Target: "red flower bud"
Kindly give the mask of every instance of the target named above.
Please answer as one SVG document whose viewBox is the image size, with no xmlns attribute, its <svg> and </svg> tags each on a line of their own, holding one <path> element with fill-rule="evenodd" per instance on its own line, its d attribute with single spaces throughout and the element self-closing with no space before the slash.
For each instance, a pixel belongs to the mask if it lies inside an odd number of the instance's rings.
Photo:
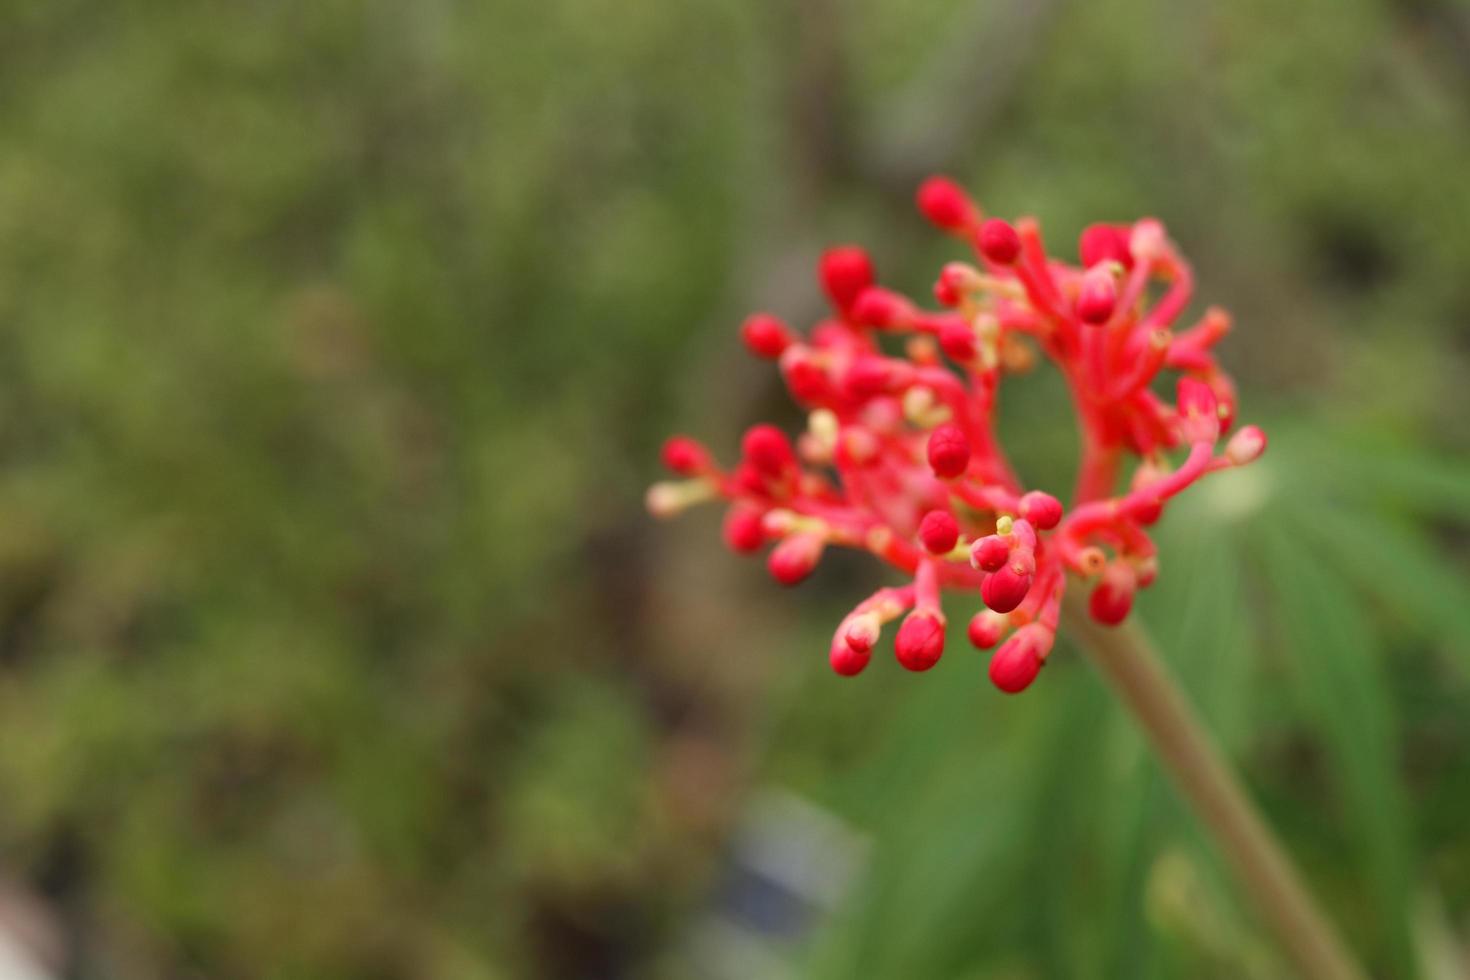
<svg viewBox="0 0 1470 980">
<path fill-rule="evenodd" d="M 973 361 L 977 355 L 976 339 L 974 331 L 968 324 L 961 322 L 946 322 L 939 330 L 938 337 L 941 348 L 948 357 L 963 364 Z"/>
<path fill-rule="evenodd" d="M 823 288 L 837 309 L 846 311 L 851 306 L 864 289 L 873 284 L 875 276 L 871 261 L 866 251 L 858 246 L 835 246 L 822 254 L 819 264 L 819 277 Z"/>
<path fill-rule="evenodd" d="M 749 351 L 755 356 L 767 359 L 776 359 L 793 343 L 794 339 L 790 331 L 782 321 L 773 315 L 762 313 L 757 313 L 747 318 L 743 323 L 741 329 L 742 340 Z"/>
<path fill-rule="evenodd" d="M 930 668 L 939 660 L 943 650 L 945 627 L 942 617 L 929 610 L 916 609 L 907 616 L 901 625 L 895 640 L 895 651 L 900 664 L 910 671 L 924 671 Z"/>
<path fill-rule="evenodd" d="M 1134 261 L 1129 245 L 1132 230 L 1128 225 L 1105 224 L 1094 224 L 1087 227 L 1082 233 L 1079 240 L 1079 255 L 1084 268 L 1091 268 L 1105 261 L 1116 261 L 1131 271 Z"/>
<path fill-rule="evenodd" d="M 1120 226 L 1126 238 L 1128 254 L 1135 259 L 1150 259 L 1158 257 L 1165 247 L 1166 238 L 1162 224 L 1155 219 L 1143 218 L 1136 222 L 1132 227 Z"/>
<path fill-rule="evenodd" d="M 1162 516 L 1164 505 L 1162 501 L 1157 500 L 1140 505 L 1134 509 L 1134 514 L 1139 523 L 1145 526 L 1153 526 Z"/>
<path fill-rule="evenodd" d="M 1258 426 L 1244 426 L 1230 438 L 1223 453 L 1234 465 L 1244 465 L 1260 457 L 1266 449 L 1267 441 L 1265 434 Z"/>
<path fill-rule="evenodd" d="M 769 424 L 759 424 L 748 429 L 742 440 L 742 455 L 758 472 L 767 477 L 779 477 L 796 464 L 796 459 L 790 440 L 782 431 Z"/>
<path fill-rule="evenodd" d="M 1115 561 L 1105 570 L 1102 580 L 1094 589 L 1089 598 L 1089 609 L 1094 620 L 1107 625 L 1116 625 L 1124 620 L 1131 609 L 1136 589 L 1136 576 L 1132 568 L 1124 562 Z"/>
<path fill-rule="evenodd" d="M 933 473 L 944 480 L 957 477 L 964 473 L 969 463 L 971 451 L 968 441 L 960 427 L 952 423 L 945 423 L 935 428 L 930 435 L 927 446 L 927 458 Z"/>
<path fill-rule="evenodd" d="M 874 285 L 863 290 L 854 301 L 849 312 L 852 320 L 857 323 L 882 329 L 904 326 L 911 321 L 915 313 L 915 308 L 908 300 L 889 290 Z"/>
<path fill-rule="evenodd" d="M 737 487 L 744 492 L 757 495 L 766 493 L 768 489 L 768 482 L 766 477 L 748 461 L 742 460 L 733 471 L 732 478 Z"/>
<path fill-rule="evenodd" d="M 976 273 L 969 265 L 957 262 L 946 263 L 942 269 L 934 287 L 935 298 L 945 306 L 954 307 L 959 305 L 966 291 L 966 286 Z"/>
<path fill-rule="evenodd" d="M 813 359 L 809 350 L 793 345 L 780 356 L 780 367 L 789 390 L 798 401 L 807 404 L 819 403 L 829 395 L 832 387 L 827 372 Z"/>
<path fill-rule="evenodd" d="M 997 688 L 1008 694 L 1016 694 L 1026 689 L 1035 679 L 1044 663 L 1043 656 L 1050 647 L 1050 634 L 1035 623 L 1019 630 L 996 651 L 991 660 L 989 670 L 990 678 Z"/>
<path fill-rule="evenodd" d="M 971 554 L 972 565 L 987 572 L 997 571 L 1006 564 L 1010 556 L 1010 541 L 1007 537 L 992 534 L 979 539 L 972 545 Z"/>
<path fill-rule="evenodd" d="M 1020 515 L 1031 524 L 1042 530 L 1052 529 L 1060 523 L 1063 515 L 1063 507 L 1060 501 L 1055 497 L 1040 491 L 1032 491 L 1022 496 L 1019 502 Z"/>
<path fill-rule="evenodd" d="M 932 290 L 935 300 L 942 305 L 948 307 L 954 307 L 960 304 L 962 295 L 953 278 L 941 275 L 934 285 Z"/>
<path fill-rule="evenodd" d="M 1177 391 L 1177 407 L 1181 417 L 1183 437 L 1190 442 L 1208 441 L 1212 442 L 1218 439 L 1220 429 L 1219 404 L 1214 391 L 1206 384 L 1198 379 L 1186 376 L 1179 379 Z"/>
<path fill-rule="evenodd" d="M 926 180 L 920 185 L 916 197 L 919 210 L 930 222 L 940 229 L 953 232 L 963 232 L 976 218 L 977 210 L 967 194 L 958 184 L 948 178 L 936 176 Z"/>
<path fill-rule="evenodd" d="M 823 536 L 808 532 L 794 534 L 784 539 L 770 554 L 767 565 L 770 574 L 783 585 L 794 586 L 811 574 L 821 557 L 825 544 Z"/>
<path fill-rule="evenodd" d="M 881 624 L 876 615 L 871 613 L 852 617 L 843 631 L 842 640 L 853 650 L 860 653 L 870 652 L 878 640 L 881 630 Z"/>
<path fill-rule="evenodd" d="M 666 468 L 679 475 L 692 476 L 709 469 L 712 461 L 708 450 L 696 440 L 686 436 L 676 435 L 666 440 L 662 448 L 661 459 Z"/>
<path fill-rule="evenodd" d="M 925 548 L 932 554 L 943 555 L 954 549 L 958 541 L 959 531 L 958 523 L 951 513 L 941 510 L 934 510 L 926 514 L 919 526 L 918 535 Z"/>
<path fill-rule="evenodd" d="M 990 649 L 998 643 L 1006 627 L 1008 620 L 1007 616 L 987 609 L 977 612 L 970 620 L 967 631 L 970 642 L 978 649 Z"/>
<path fill-rule="evenodd" d="M 1030 589 L 1033 579 L 1032 574 L 1018 574 L 1011 565 L 1007 564 L 998 570 L 989 574 L 982 582 L 981 595 L 986 606 L 997 613 L 1009 613 L 1018 607 L 1025 598 Z"/>
<path fill-rule="evenodd" d="M 723 524 L 722 533 L 725 544 L 733 551 L 739 553 L 749 553 L 758 550 L 765 541 L 761 512 L 753 507 L 736 504 L 727 511 Z"/>
<path fill-rule="evenodd" d="M 1206 384 L 1198 379 L 1186 376 L 1179 379 L 1177 390 L 1178 408 L 1181 414 L 1216 417 L 1218 402 L 1212 389 Z"/>
<path fill-rule="evenodd" d="M 978 246 L 982 254 L 992 262 L 1002 265 L 1009 265 L 1015 262 L 1021 251 L 1021 241 L 1016 229 L 1007 221 L 997 218 L 990 218 L 981 225 L 978 235 Z"/>
<path fill-rule="evenodd" d="M 1117 285 L 1114 275 L 1107 265 L 1091 268 L 1082 278 L 1076 305 L 1077 316 L 1085 323 L 1097 325 L 1106 323 L 1114 313 L 1117 297 Z"/>
<path fill-rule="evenodd" d="M 836 640 L 831 646 L 829 652 L 829 663 L 833 671 L 841 676 L 855 676 L 865 669 L 871 658 L 871 652 L 861 652 L 853 649 L 846 643 Z"/>
<path fill-rule="evenodd" d="M 893 375 L 892 367 L 881 356 L 860 356 L 853 361 L 843 376 L 842 387 L 849 397 L 860 400 L 882 394 L 889 389 Z"/>
</svg>

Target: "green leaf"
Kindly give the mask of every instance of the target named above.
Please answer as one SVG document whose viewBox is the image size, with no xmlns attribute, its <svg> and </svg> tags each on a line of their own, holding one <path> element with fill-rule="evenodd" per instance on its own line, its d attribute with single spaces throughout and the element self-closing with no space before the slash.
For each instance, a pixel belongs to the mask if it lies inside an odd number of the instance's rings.
<svg viewBox="0 0 1470 980">
<path fill-rule="evenodd" d="M 1460 670 L 1470 677 L 1470 596 L 1470 581 L 1461 569 L 1435 550 L 1425 536 L 1411 524 L 1362 511 L 1328 508 L 1295 508 L 1292 521 L 1313 537 L 1313 545 L 1332 557 L 1333 565 L 1352 578 L 1368 599 L 1376 601 L 1396 613 L 1406 626 L 1419 633 L 1440 641 Z"/>
<path fill-rule="evenodd" d="M 1326 752 L 1349 827 L 1360 850 L 1352 858 L 1362 882 L 1357 891 L 1371 907 L 1371 916 L 1358 924 L 1367 929 L 1374 948 L 1388 950 L 1396 977 L 1414 975 L 1408 919 L 1411 848 L 1404 793 L 1396 774 L 1396 725 L 1389 690 L 1379 671 L 1373 629 L 1354 593 L 1330 565 L 1311 553 L 1290 532 L 1290 525 L 1277 525 L 1251 536 L 1258 543 L 1271 593 L 1273 617 L 1283 644 L 1281 655 L 1292 666 L 1289 674 L 1295 693 L 1305 707 Z"/>
</svg>

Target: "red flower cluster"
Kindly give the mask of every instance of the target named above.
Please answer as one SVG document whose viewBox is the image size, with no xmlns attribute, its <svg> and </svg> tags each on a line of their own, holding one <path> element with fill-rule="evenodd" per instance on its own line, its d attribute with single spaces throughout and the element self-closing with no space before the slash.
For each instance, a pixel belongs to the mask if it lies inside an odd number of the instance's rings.
<svg viewBox="0 0 1470 980">
<path fill-rule="evenodd" d="M 978 590 L 986 607 L 969 622 L 968 637 L 978 649 L 994 648 L 989 677 L 1003 692 L 1018 693 L 1034 680 L 1052 647 L 1068 573 L 1091 583 L 1090 612 L 1100 623 L 1119 624 L 1158 571 L 1154 545 L 1145 529 L 1159 518 L 1167 501 L 1206 473 L 1254 461 L 1266 447 L 1261 429 L 1244 426 L 1216 451 L 1235 414 L 1235 390 L 1211 351 L 1231 326 L 1227 313 L 1211 307 L 1196 324 L 1176 333 L 1170 329 L 1192 298 L 1192 272 L 1156 220 L 1089 226 L 1079 238 L 1080 266 L 1047 256 L 1036 220 L 989 218 L 954 182 L 932 177 L 918 191 L 918 208 L 937 227 L 971 243 L 977 262 L 946 264 L 934 286 L 935 311 L 877 284 L 870 258 L 857 246 L 834 247 L 821 257 L 818 276 L 835 312 L 802 339 L 771 314 L 754 314 L 741 329 L 751 353 L 777 362 L 791 394 L 808 412 L 808 428 L 794 443 L 776 427 L 758 424 L 744 435 L 739 464 L 726 471 L 697 441 L 675 436 L 664 445 L 664 465 L 686 480 L 652 486 L 647 505 L 660 518 L 713 497 L 730 501 L 723 534 L 730 549 L 750 553 L 775 540 L 767 565 L 776 580 L 792 586 L 811 573 L 829 544 L 868 550 L 911 577 L 910 584 L 878 590 L 841 621 L 832 642 L 829 661 L 838 674 L 855 675 L 867 665 L 885 623 L 904 616 L 894 642 L 899 663 L 918 672 L 936 664 L 946 643 L 943 589 Z M 992 428 L 1001 377 L 1030 369 L 1038 349 L 1056 364 L 1070 387 L 1084 442 L 1075 505 L 1067 514 L 1055 496 L 1022 486 Z M 1164 368 L 1182 372 L 1172 403 L 1153 389 Z M 1139 456 L 1125 493 L 1116 494 L 1123 460 Z M 1188 453 L 1176 467 L 1165 454 L 1177 449 Z"/>
</svg>

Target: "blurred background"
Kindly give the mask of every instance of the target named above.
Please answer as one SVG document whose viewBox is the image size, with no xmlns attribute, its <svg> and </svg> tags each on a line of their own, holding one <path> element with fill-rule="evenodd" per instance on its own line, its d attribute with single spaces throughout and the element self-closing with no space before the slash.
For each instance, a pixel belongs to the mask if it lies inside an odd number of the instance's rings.
<svg viewBox="0 0 1470 980">
<path fill-rule="evenodd" d="M 1096 675 L 1065 646 L 1031 694 L 1002 698 L 963 642 L 929 675 L 909 676 L 883 656 L 856 682 L 830 676 L 825 647 L 837 617 L 886 577 L 872 561 L 837 554 L 796 593 L 722 550 L 714 511 L 656 526 L 641 507 L 664 434 L 689 430 L 727 454 L 753 420 L 798 424 L 773 371 L 744 357 L 734 328 L 757 307 L 805 324 L 821 309 L 811 270 L 824 243 L 853 239 L 872 247 L 883 280 L 921 296 L 953 249 L 912 211 L 912 189 L 930 171 L 955 175 L 998 214 L 1036 214 L 1062 254 L 1087 222 L 1159 216 L 1200 270 L 1200 299 L 1233 309 L 1239 327 L 1221 354 L 1243 385 L 1242 416 L 1271 432 L 1266 460 L 1186 494 L 1161 524 L 1162 574 L 1140 611 L 1356 950 L 1379 977 L 1470 977 L 1470 20 L 1460 0 L 1249 0 L 1216 6 L 1152 0 L 750 0 L 94 3 L 4 0 L 0 36 L 0 978 L 25 978 L 1274 978 L 1291 974 Z M 1042 372 L 1007 387 L 1005 433 L 1031 483 L 1068 486 L 1077 444 L 1055 379 Z"/>
</svg>

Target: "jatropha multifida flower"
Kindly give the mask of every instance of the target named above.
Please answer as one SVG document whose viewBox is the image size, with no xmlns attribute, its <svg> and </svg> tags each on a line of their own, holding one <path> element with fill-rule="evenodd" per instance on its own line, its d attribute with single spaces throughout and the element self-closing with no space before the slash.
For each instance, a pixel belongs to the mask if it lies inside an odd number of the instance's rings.
<svg viewBox="0 0 1470 980">
<path fill-rule="evenodd" d="M 770 313 L 752 315 L 740 329 L 750 353 L 776 362 L 793 398 L 807 411 L 807 428 L 794 442 L 773 425 L 756 425 L 744 434 L 739 462 L 727 470 L 699 442 L 677 435 L 664 444 L 663 463 L 683 480 L 655 484 L 646 499 L 655 516 L 669 516 L 700 500 L 725 499 L 724 541 L 734 552 L 753 553 L 771 543 L 766 565 L 779 582 L 793 586 L 811 574 L 830 545 L 868 550 L 908 576 L 907 584 L 883 588 L 856 605 L 838 626 L 830 648 L 830 666 L 844 676 L 865 668 L 886 624 L 901 618 L 895 637 L 897 660 L 910 671 L 928 670 L 943 653 L 948 625 L 940 597 L 945 589 L 978 591 L 985 607 L 968 623 L 968 638 L 978 649 L 995 649 L 988 673 L 997 687 L 1012 694 L 1030 686 L 1051 651 L 1069 574 L 1090 588 L 1089 611 L 1101 624 L 1119 624 L 1157 574 L 1156 548 L 1147 531 L 1175 495 L 1207 473 L 1248 463 L 1264 452 L 1266 436 L 1254 425 L 1239 429 L 1220 446 L 1235 417 L 1236 391 L 1211 352 L 1232 321 L 1217 307 L 1183 330 L 1172 329 L 1193 296 L 1192 272 L 1157 220 L 1091 225 L 1080 235 L 1078 265 L 1047 255 L 1036 220 L 990 217 L 955 183 L 936 176 L 918 189 L 918 209 L 937 227 L 969 243 L 976 260 L 944 265 L 933 290 L 938 309 L 930 309 L 878 284 L 869 255 L 857 246 L 834 247 L 821 256 L 817 274 L 834 311 L 803 338 Z M 1056 364 L 1070 388 L 1084 446 L 1074 504 L 1068 512 L 1054 495 L 1021 484 L 993 430 L 1001 379 L 1032 368 L 1038 350 Z M 1137 456 L 1125 492 L 1118 492 L 1124 461 Z M 1162 387 L 1165 370 L 1180 373 L 1173 393 Z"/>
</svg>

